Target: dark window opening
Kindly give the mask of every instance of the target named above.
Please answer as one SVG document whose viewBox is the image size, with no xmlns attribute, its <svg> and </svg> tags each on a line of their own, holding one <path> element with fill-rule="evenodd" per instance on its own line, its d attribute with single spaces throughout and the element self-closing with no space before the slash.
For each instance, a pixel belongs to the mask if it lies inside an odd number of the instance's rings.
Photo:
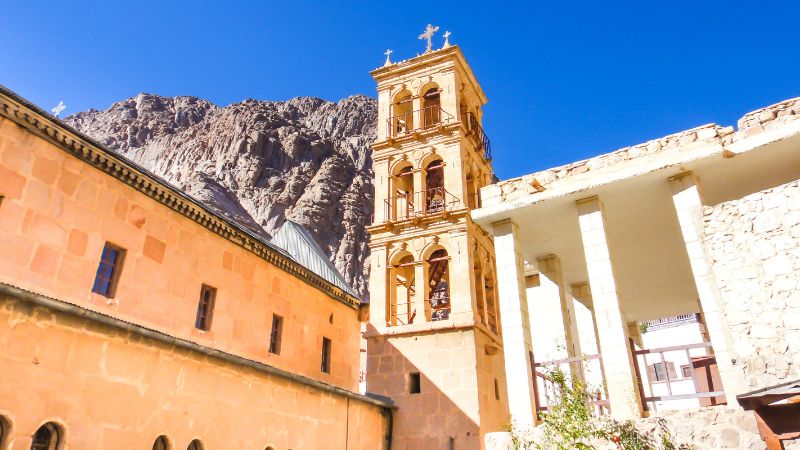
<svg viewBox="0 0 800 450">
<path fill-rule="evenodd" d="M 322 346 L 321 371 L 325 373 L 330 373 L 331 357 L 331 340 L 323 336 Z"/>
<path fill-rule="evenodd" d="M 417 394 L 421 393 L 421 377 L 419 372 L 413 372 L 409 374 L 409 394 Z"/>
<path fill-rule="evenodd" d="M 125 252 L 124 250 L 107 242 L 103 249 L 98 267 L 92 292 L 111 298 L 114 297 Z"/>
<path fill-rule="evenodd" d="M 691 377 L 691 370 L 689 366 L 687 365 L 685 365 L 681 367 L 681 370 L 683 378 L 687 378 Z"/>
<path fill-rule="evenodd" d="M 57 450 L 59 443 L 59 430 L 56 425 L 50 423 L 46 423 L 37 430 L 32 439 L 31 450 Z"/>
<path fill-rule="evenodd" d="M 169 442 L 167 438 L 165 438 L 167 437 L 162 435 L 157 438 L 153 445 L 152 450 L 170 450 Z"/>
<path fill-rule="evenodd" d="M 500 396 L 499 385 L 498 381 L 495 377 L 494 382 L 494 392 L 495 398 L 496 400 L 500 400 Z"/>
<path fill-rule="evenodd" d="M 204 447 L 201 441 L 197 439 L 193 439 L 187 448 L 187 450 L 202 450 L 205 448 Z"/>
<path fill-rule="evenodd" d="M 195 326 L 198 329 L 206 331 L 210 330 L 216 293 L 216 289 L 206 285 L 202 285 L 201 290 L 200 299 L 198 305 Z"/>
<path fill-rule="evenodd" d="M 282 331 L 283 317 L 273 314 L 272 323 L 272 327 L 270 335 L 269 352 L 275 354 L 280 354 L 281 344 Z"/>
</svg>

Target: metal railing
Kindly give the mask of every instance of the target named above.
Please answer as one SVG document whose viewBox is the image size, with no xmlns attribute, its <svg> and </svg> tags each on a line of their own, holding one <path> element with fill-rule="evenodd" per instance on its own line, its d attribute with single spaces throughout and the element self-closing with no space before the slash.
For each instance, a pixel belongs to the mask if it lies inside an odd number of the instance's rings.
<svg viewBox="0 0 800 450">
<path fill-rule="evenodd" d="M 717 377 L 713 377 L 716 369 L 716 361 L 714 356 L 706 354 L 691 356 L 690 349 L 709 349 L 713 346 L 709 341 L 700 343 L 648 349 L 632 350 L 635 361 L 635 366 L 640 382 L 640 394 L 644 410 L 649 410 L 648 402 L 694 399 L 706 399 L 709 405 L 725 404 L 725 393 L 723 387 Z M 674 361 L 668 361 L 663 354 L 671 352 L 684 352 L 686 359 L 686 365 L 689 370 L 689 377 L 678 378 L 676 373 L 671 380 L 667 363 L 674 364 Z M 661 365 L 664 380 L 650 380 L 646 372 L 648 364 L 646 355 L 658 355 L 658 361 Z M 693 393 L 674 393 L 674 383 L 689 380 L 693 383 Z M 664 383 L 667 395 L 655 395 L 653 391 L 653 383 Z M 644 378 L 649 380 L 650 395 L 646 395 L 641 382 Z M 641 355 L 643 361 L 645 373 L 643 373 L 638 360 Z M 701 378 L 696 369 L 704 368 Z"/>
<path fill-rule="evenodd" d="M 440 105 L 434 105 L 418 110 L 399 114 L 392 116 L 387 119 L 387 137 L 394 137 L 403 136 L 412 132 L 431 128 L 440 124 L 447 124 L 455 122 L 455 117 L 451 114 L 443 110 Z"/>
<path fill-rule="evenodd" d="M 419 192 L 416 192 L 394 196 L 384 201 L 385 208 L 384 213 L 384 218 L 389 221 L 402 220 L 429 215 L 452 210 L 460 206 L 461 202 L 456 196 L 450 193 L 442 187 L 438 187 Z"/>
<path fill-rule="evenodd" d="M 476 145 L 478 149 L 483 151 L 484 157 L 487 161 L 492 160 L 491 145 L 490 140 L 481 126 L 479 122 L 472 112 L 462 113 L 462 122 L 467 130 L 468 136 L 472 136 L 475 140 Z"/>
<path fill-rule="evenodd" d="M 687 323 L 700 322 L 700 313 L 692 313 L 690 314 L 685 314 L 668 317 L 652 320 L 645 322 L 647 326 L 648 331 L 675 326 Z"/>
<path fill-rule="evenodd" d="M 548 411 L 549 405 L 555 403 L 559 394 L 557 383 L 550 377 L 545 369 L 559 368 L 563 366 L 570 366 L 563 372 L 572 373 L 577 368 L 581 373 L 585 373 L 586 365 L 591 361 L 598 360 L 598 371 L 602 360 L 602 354 L 586 355 L 542 362 L 538 362 L 534 360 L 533 352 L 529 352 L 529 356 L 533 375 L 533 385 L 537 412 Z M 592 407 L 594 414 L 598 416 L 610 414 L 610 406 L 607 394 L 602 388 L 591 387 L 595 390 L 590 391 L 590 399 L 585 403 Z M 539 379 L 543 384 L 539 387 Z"/>
</svg>

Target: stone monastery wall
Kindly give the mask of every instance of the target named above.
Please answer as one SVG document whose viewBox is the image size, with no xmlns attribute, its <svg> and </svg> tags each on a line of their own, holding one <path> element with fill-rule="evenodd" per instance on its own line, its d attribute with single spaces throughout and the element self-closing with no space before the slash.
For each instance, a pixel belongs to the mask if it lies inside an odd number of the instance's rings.
<svg viewBox="0 0 800 450">
<path fill-rule="evenodd" d="M 731 330 L 734 355 L 749 388 L 763 387 L 800 377 L 800 270 L 800 181 L 793 182 L 752 194 L 745 197 L 705 208 L 704 214 L 705 228 L 704 242 L 722 295 L 724 313 Z"/>
</svg>

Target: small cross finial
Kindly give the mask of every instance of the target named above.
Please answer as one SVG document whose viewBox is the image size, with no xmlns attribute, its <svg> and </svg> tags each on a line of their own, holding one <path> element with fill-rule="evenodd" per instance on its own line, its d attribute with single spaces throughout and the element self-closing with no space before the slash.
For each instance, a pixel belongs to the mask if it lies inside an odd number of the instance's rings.
<svg viewBox="0 0 800 450">
<path fill-rule="evenodd" d="M 62 102 L 64 101 L 59 101 L 58 105 L 51 109 L 51 112 L 55 115 L 53 116 L 58 117 L 61 112 L 65 109 L 66 109 L 66 105 Z"/>
<path fill-rule="evenodd" d="M 418 39 L 423 40 L 423 39 L 427 40 L 426 50 L 425 53 L 432 52 L 432 38 L 435 33 L 439 30 L 439 26 L 433 26 L 430 24 L 428 24 L 424 32 L 418 36 Z"/>
<path fill-rule="evenodd" d="M 390 60 L 390 55 L 394 52 L 390 49 L 387 49 L 384 55 L 386 55 L 386 60 L 384 66 L 388 66 L 392 64 L 392 63 Z"/>
<path fill-rule="evenodd" d="M 451 45 L 449 42 L 449 37 L 451 34 L 452 33 L 448 31 L 444 31 L 446 32 L 443 34 L 445 40 L 442 48 L 447 48 L 451 46 Z"/>
</svg>

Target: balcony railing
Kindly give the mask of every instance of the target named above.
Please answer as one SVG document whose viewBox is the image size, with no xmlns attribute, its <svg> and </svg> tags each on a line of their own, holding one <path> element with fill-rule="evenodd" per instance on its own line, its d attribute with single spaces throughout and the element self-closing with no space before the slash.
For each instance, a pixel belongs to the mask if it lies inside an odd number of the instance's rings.
<svg viewBox="0 0 800 450">
<path fill-rule="evenodd" d="M 456 196 L 448 192 L 442 187 L 438 187 L 419 192 L 404 194 L 391 197 L 385 201 L 384 219 L 392 221 L 397 220 L 403 220 L 452 210 L 460 206 L 461 202 Z"/>
<path fill-rule="evenodd" d="M 566 374 L 582 373 L 579 377 L 583 377 L 591 371 L 598 374 L 602 373 L 600 366 L 602 362 L 602 354 L 587 355 L 543 362 L 534 361 L 533 352 L 528 352 L 533 376 L 533 384 L 537 413 L 549 410 L 550 405 L 556 404 L 561 393 L 558 384 L 551 377 L 552 371 L 557 368 Z M 590 391 L 586 403 L 592 409 L 592 413 L 597 416 L 607 415 L 610 411 L 610 404 L 602 382 L 597 386 L 587 386 Z"/>
<path fill-rule="evenodd" d="M 490 140 L 484 131 L 474 114 L 470 112 L 462 114 L 462 121 L 467 131 L 468 135 L 473 137 L 479 149 L 483 151 L 484 157 L 487 161 L 492 159 Z"/>
<path fill-rule="evenodd" d="M 428 129 L 440 124 L 447 124 L 455 122 L 455 117 L 442 109 L 440 105 L 435 105 L 418 110 L 392 116 L 387 119 L 387 136 L 392 137 L 397 137 L 406 135 L 416 131 Z"/>
</svg>

